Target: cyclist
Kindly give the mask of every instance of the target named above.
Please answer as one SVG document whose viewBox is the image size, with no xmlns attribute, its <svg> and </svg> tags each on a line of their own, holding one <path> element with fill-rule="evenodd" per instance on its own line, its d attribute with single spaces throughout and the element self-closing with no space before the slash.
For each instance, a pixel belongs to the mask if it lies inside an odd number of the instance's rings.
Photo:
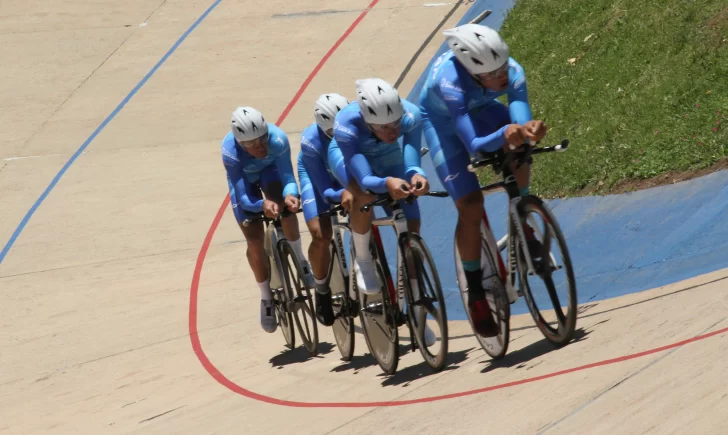
<svg viewBox="0 0 728 435">
<path fill-rule="evenodd" d="M 456 230 L 456 240 L 468 284 L 469 310 L 476 332 L 485 337 L 498 336 L 498 326 L 491 315 L 482 284 L 480 226 L 483 209 L 483 197 L 476 175 L 466 170 L 472 156 L 482 152 L 513 151 L 527 141 L 538 141 L 547 133 L 543 121 L 533 120 L 528 100 L 526 80 L 523 68 L 509 56 L 508 46 L 494 29 L 481 25 L 466 24 L 443 32 L 450 49 L 435 60 L 420 94 L 420 107 L 426 120 L 424 132 L 438 176 L 455 203 L 459 215 Z M 524 164 L 520 169 L 511 168 L 522 196 L 529 195 L 530 166 Z M 525 231 L 529 235 L 529 250 L 536 249 L 531 242 L 537 243 L 529 226 Z M 509 99 L 507 106 L 495 100 L 503 94 Z M 496 279 L 490 279 L 488 286 L 502 284 Z M 518 296 L 510 294 L 511 302 Z M 490 277 L 497 271 L 487 271 Z"/>
<path fill-rule="evenodd" d="M 370 192 L 377 194 L 388 192 L 392 198 L 399 201 L 407 220 L 408 230 L 412 232 L 420 232 L 420 214 L 417 202 L 408 203 L 402 200 L 411 195 L 420 196 L 429 191 L 429 184 L 421 166 L 420 157 L 422 129 L 423 125 L 420 112 L 417 106 L 407 101 L 402 101 L 396 89 L 382 79 L 372 78 L 356 81 L 357 101 L 351 103 L 339 112 L 335 119 L 334 138 L 329 148 L 330 163 L 342 158 L 349 175 L 347 188 L 353 196 L 350 218 L 352 230 L 352 239 L 356 252 L 354 267 L 358 286 L 364 294 L 375 294 L 381 291 L 376 275 L 374 262 L 369 249 L 372 213 L 359 210 L 363 205 L 374 200 Z M 426 326 L 425 340 L 428 347 L 435 343 L 435 334 Z M 413 291 L 418 288 L 413 282 Z"/>
<path fill-rule="evenodd" d="M 351 194 L 343 188 L 347 183 L 348 177 L 342 160 L 337 166 L 330 167 L 328 163 L 328 148 L 333 136 L 334 119 L 337 113 L 349 103 L 346 98 L 338 94 L 321 94 L 314 105 L 314 122 L 303 131 L 301 137 L 301 147 L 298 157 L 298 175 L 300 184 L 304 217 L 312 237 L 308 252 L 316 288 L 316 315 L 320 323 L 326 326 L 331 326 L 335 320 L 331 302 L 331 293 L 327 283 L 328 266 L 331 260 L 329 247 L 333 232 L 330 218 L 320 219 L 319 215 L 329 210 L 331 203 L 341 203 L 344 208 L 348 210 L 352 200 Z M 339 183 L 338 179 L 345 180 L 343 185 Z M 335 178 L 333 170 L 338 174 Z"/>
<path fill-rule="evenodd" d="M 241 225 L 246 218 L 257 216 L 261 211 L 269 218 L 276 218 L 284 207 L 293 212 L 297 211 L 300 205 L 298 187 L 293 173 L 289 143 L 286 135 L 278 126 L 266 122 L 262 114 L 252 107 L 238 107 L 233 111 L 231 119 L 231 130 L 222 141 L 222 151 L 223 163 L 226 170 L 232 210 L 247 242 L 247 258 L 261 293 L 260 320 L 263 330 L 270 333 L 275 332 L 277 325 L 270 286 L 270 277 L 268 260 L 264 247 L 264 231 L 262 221 L 258 221 L 247 227 Z M 281 219 L 283 232 L 308 272 L 309 268 L 302 251 L 298 222 L 294 214 Z"/>
</svg>

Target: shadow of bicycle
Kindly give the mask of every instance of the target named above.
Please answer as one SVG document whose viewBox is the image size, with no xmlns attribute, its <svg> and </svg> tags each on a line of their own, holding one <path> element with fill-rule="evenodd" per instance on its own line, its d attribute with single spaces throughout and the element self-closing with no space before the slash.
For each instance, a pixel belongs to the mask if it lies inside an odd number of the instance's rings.
<svg viewBox="0 0 728 435">
<path fill-rule="evenodd" d="M 468 354 L 476 348 L 471 348 L 460 351 L 449 352 L 447 358 L 447 364 L 441 372 L 436 373 L 423 361 L 417 365 L 406 367 L 397 371 L 396 373 L 390 376 L 383 374 L 377 376 L 385 378 L 381 384 L 383 386 L 397 386 L 408 387 L 413 381 L 448 371 L 453 370 L 458 368 L 460 364 L 468 358 Z"/>
<path fill-rule="evenodd" d="M 541 361 L 535 363 L 529 366 L 527 363 L 535 359 L 558 349 L 543 337 L 542 339 L 525 347 L 512 352 L 508 352 L 504 358 L 500 360 L 487 360 L 480 363 L 486 364 L 481 373 L 486 373 L 499 368 L 509 368 L 514 366 L 518 369 L 524 368 L 528 370 L 541 363 Z M 584 328 L 580 328 L 575 331 L 573 340 L 568 344 L 570 346 L 576 343 L 586 340 L 588 335 L 592 332 L 584 330 Z"/>
<path fill-rule="evenodd" d="M 326 342 L 319 342 L 318 349 L 318 354 L 313 358 L 308 351 L 303 347 L 299 346 L 292 350 L 284 351 L 268 360 L 272 366 L 282 370 L 286 365 L 302 363 L 315 358 L 323 358 L 324 355 L 331 353 L 334 348 L 334 344 Z"/>
<path fill-rule="evenodd" d="M 375 366 L 377 365 L 377 363 L 373 356 L 369 353 L 362 355 L 354 355 L 349 362 L 344 361 L 338 366 L 334 367 L 330 372 L 338 372 L 353 371 L 353 374 L 358 374 L 362 370 L 368 367 Z"/>
</svg>

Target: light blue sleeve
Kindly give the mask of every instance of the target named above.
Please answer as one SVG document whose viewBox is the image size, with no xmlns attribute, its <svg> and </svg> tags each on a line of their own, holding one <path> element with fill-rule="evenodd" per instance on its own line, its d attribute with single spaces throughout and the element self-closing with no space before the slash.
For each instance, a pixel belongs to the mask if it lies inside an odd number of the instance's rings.
<svg viewBox="0 0 728 435">
<path fill-rule="evenodd" d="M 345 118 L 340 120 L 341 111 L 337 117 L 334 129 L 334 137 L 344 157 L 344 164 L 363 190 L 369 190 L 375 193 L 384 193 L 387 191 L 386 186 L 386 178 L 377 177 L 371 168 L 366 157 L 358 151 L 359 135 L 364 134 L 368 134 L 368 131 L 361 132 L 354 122 L 347 122 Z"/>
<path fill-rule="evenodd" d="M 506 144 L 505 133 L 507 126 L 504 126 L 498 130 L 484 137 L 478 137 L 468 110 L 464 88 L 453 65 L 446 65 L 443 72 L 443 76 L 437 86 L 436 90 L 441 96 L 446 105 L 455 125 L 458 138 L 465 144 L 470 154 L 474 155 L 480 152 L 492 152 L 497 150 Z"/>
<path fill-rule="evenodd" d="M 321 197 L 330 202 L 340 202 L 343 189 L 334 189 L 324 163 L 320 154 L 308 147 L 301 147 L 302 157 L 302 161 L 309 178 L 314 187 Z M 310 143 L 312 139 L 306 138 Z M 304 138 L 301 139 L 303 143 Z"/>
<path fill-rule="evenodd" d="M 240 207 L 244 210 L 254 213 L 262 212 L 264 200 L 256 195 L 249 194 L 247 188 L 250 184 L 241 165 L 236 161 L 224 155 L 223 160 L 229 183 L 234 186 L 234 190 L 237 196 L 237 200 Z"/>
<path fill-rule="evenodd" d="M 528 99 L 527 84 L 524 70 L 518 63 L 511 59 L 510 64 L 509 90 L 508 91 L 509 110 L 512 123 L 523 125 L 527 122 L 532 120 L 532 115 Z"/>
<path fill-rule="evenodd" d="M 294 174 L 291 159 L 291 154 L 289 142 L 287 136 L 282 133 L 279 137 L 283 140 L 283 145 L 278 154 L 275 163 L 279 173 L 283 186 L 283 195 L 284 199 L 288 195 L 299 196 L 299 191 Z"/>
<path fill-rule="evenodd" d="M 421 167 L 421 145 L 424 123 L 420 109 L 416 106 L 408 101 L 402 101 L 405 109 L 405 119 L 403 119 L 403 128 L 407 130 L 402 137 L 403 143 L 403 158 L 405 169 L 406 181 L 410 181 L 413 176 L 417 174 L 421 175 L 426 178 L 426 174 Z"/>
</svg>

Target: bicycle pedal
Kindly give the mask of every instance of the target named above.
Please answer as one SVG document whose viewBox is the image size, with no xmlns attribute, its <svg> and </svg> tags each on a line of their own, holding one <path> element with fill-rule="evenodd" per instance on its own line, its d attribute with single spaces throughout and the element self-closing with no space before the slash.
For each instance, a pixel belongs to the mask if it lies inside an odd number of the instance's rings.
<svg viewBox="0 0 728 435">
<path fill-rule="evenodd" d="M 384 314 L 383 304 L 381 302 L 377 303 L 374 303 L 368 304 L 364 307 L 363 311 L 370 314 L 380 315 L 380 316 Z"/>
</svg>

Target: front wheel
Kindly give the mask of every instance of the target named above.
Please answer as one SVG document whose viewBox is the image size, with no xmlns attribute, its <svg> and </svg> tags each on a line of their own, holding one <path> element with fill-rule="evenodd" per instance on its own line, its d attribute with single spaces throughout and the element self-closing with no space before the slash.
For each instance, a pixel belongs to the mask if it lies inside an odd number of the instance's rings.
<svg viewBox="0 0 728 435">
<path fill-rule="evenodd" d="M 315 356 L 317 354 L 318 338 L 317 321 L 315 315 L 315 309 L 313 299 L 310 290 L 306 284 L 306 278 L 300 263 L 293 249 L 287 240 L 281 240 L 278 247 L 282 260 L 284 275 L 284 285 L 290 289 L 289 294 L 293 294 L 293 299 L 290 307 L 304 345 L 310 354 Z"/>
<path fill-rule="evenodd" d="M 433 259 L 423 239 L 416 233 L 411 232 L 404 243 L 405 272 L 404 281 L 408 315 L 420 351 L 425 361 L 434 371 L 439 372 L 445 367 L 447 361 L 448 347 L 448 330 L 445 300 L 439 276 Z M 438 331 L 432 330 L 436 337 L 439 330 L 439 339 L 428 348 L 425 338 L 425 325 L 431 328 L 436 325 Z M 428 323 L 428 315 L 433 320 Z"/>
<path fill-rule="evenodd" d="M 575 332 L 577 316 L 577 294 L 573 270 L 567 246 L 559 225 L 549 208 L 538 198 L 534 196 L 521 197 L 518 206 L 519 220 L 522 225 L 525 221 L 533 231 L 533 236 L 538 242 L 539 252 L 531 252 L 520 236 L 516 245 L 516 255 L 521 285 L 530 312 L 537 326 L 547 340 L 557 347 L 563 346 L 572 340 Z M 530 270 L 525 256 L 530 254 L 534 269 Z"/>
<path fill-rule="evenodd" d="M 331 243 L 331 261 L 329 269 L 329 288 L 331 289 L 332 301 L 332 306 L 336 319 L 332 327 L 335 339 L 343 361 L 350 361 L 353 355 L 355 346 L 354 337 L 354 319 L 350 315 L 351 306 L 353 301 L 349 299 L 348 285 L 349 277 L 345 276 L 341 268 L 342 263 L 339 259 L 340 254 L 336 244 L 333 240 Z"/>
</svg>

